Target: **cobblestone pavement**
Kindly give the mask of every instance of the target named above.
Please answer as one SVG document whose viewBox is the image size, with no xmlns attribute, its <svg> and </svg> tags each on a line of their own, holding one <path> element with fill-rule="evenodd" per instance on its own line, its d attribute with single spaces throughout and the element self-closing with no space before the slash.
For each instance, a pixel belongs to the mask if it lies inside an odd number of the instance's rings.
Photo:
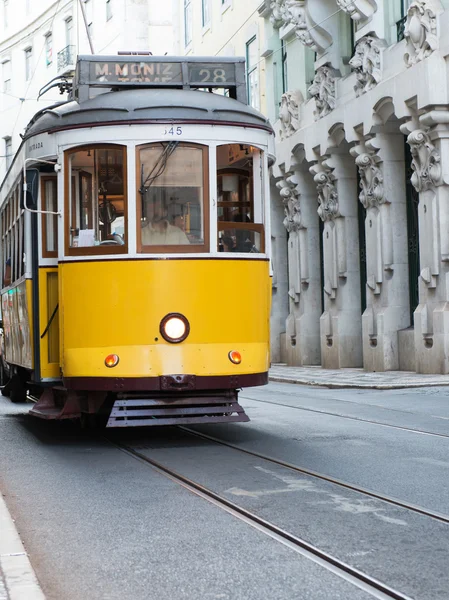
<svg viewBox="0 0 449 600">
<path fill-rule="evenodd" d="M 449 375 L 434 375 L 418 374 L 414 372 L 392 371 L 381 373 L 366 372 L 362 369 L 344 369 L 338 370 L 324 369 L 320 367 L 290 367 L 284 364 L 273 364 L 269 372 L 270 381 L 302 384 L 332 388 L 353 388 L 394 389 L 433 386 L 449 386 Z"/>
</svg>

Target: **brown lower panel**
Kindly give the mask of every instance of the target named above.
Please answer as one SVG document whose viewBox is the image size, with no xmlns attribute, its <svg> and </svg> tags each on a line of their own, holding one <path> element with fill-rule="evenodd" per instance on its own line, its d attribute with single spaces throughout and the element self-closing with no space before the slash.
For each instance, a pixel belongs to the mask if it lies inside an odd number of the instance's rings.
<svg viewBox="0 0 449 600">
<path fill-rule="evenodd" d="M 127 392 L 137 391 L 148 392 L 154 391 L 181 392 L 196 390 L 227 390 L 265 385 L 268 383 L 268 372 L 263 373 L 247 374 L 236 376 L 216 376 L 172 375 L 150 378 L 111 378 L 89 377 L 63 378 L 63 385 L 67 390 L 100 391 Z M 186 384 L 177 384 L 180 379 Z M 166 384 L 172 379 L 173 385 Z"/>
</svg>

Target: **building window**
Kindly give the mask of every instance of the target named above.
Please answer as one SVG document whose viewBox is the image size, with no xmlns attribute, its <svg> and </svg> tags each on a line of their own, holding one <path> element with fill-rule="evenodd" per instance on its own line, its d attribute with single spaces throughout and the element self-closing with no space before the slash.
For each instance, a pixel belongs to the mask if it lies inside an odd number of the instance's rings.
<svg viewBox="0 0 449 600">
<path fill-rule="evenodd" d="M 49 33 L 45 36 L 45 51 L 46 63 L 47 67 L 51 65 L 52 63 L 52 47 L 53 49 L 52 40 L 52 35 L 53 34 Z"/>
<path fill-rule="evenodd" d="M 8 60 L 4 62 L 3 62 L 2 66 L 3 84 L 3 90 L 6 94 L 7 93 L 11 91 L 11 62 L 12 61 Z"/>
<path fill-rule="evenodd" d="M 8 15 L 9 9 L 8 11 L 9 0 L 3 0 L 3 9 L 4 27 L 7 28 L 8 26 Z"/>
<path fill-rule="evenodd" d="M 112 1 L 110 0 L 106 0 L 106 20 L 110 20 L 112 17 Z"/>
<path fill-rule="evenodd" d="M 202 0 L 202 26 L 204 27 L 208 25 L 210 21 L 210 15 L 209 4 L 210 0 Z"/>
<path fill-rule="evenodd" d="M 184 42 L 186 47 L 191 43 L 192 39 L 192 5 L 191 0 L 184 0 L 184 38 L 185 38 Z"/>
<path fill-rule="evenodd" d="M 4 138 L 5 146 L 6 169 L 8 169 L 11 164 L 12 160 L 12 138 L 10 137 L 6 137 Z"/>
<path fill-rule="evenodd" d="M 258 50 L 257 39 L 255 35 L 246 45 L 246 64 L 247 74 L 248 100 L 248 104 L 258 110 L 260 108 L 259 95 L 258 63 Z"/>
<path fill-rule="evenodd" d="M 288 90 L 288 80 L 287 57 L 287 45 L 285 41 L 283 39 L 281 48 L 282 64 L 282 86 L 283 94 L 287 92 Z"/>
<path fill-rule="evenodd" d="M 25 77 L 26 81 L 30 80 L 32 75 L 32 48 L 28 48 L 26 49 L 25 50 Z"/>
<path fill-rule="evenodd" d="M 72 35 L 73 21 L 71 17 L 70 17 L 66 19 L 65 24 L 65 26 L 66 46 L 70 46 L 72 41 Z"/>
</svg>

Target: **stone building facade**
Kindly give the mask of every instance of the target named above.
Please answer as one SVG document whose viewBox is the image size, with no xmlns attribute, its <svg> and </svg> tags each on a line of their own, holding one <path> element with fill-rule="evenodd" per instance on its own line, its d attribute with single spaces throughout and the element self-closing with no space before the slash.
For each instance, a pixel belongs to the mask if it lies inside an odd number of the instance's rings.
<svg viewBox="0 0 449 600">
<path fill-rule="evenodd" d="M 283 360 L 292 365 L 321 365 L 326 368 L 364 367 L 367 371 L 412 370 L 422 373 L 449 373 L 449 1 L 436 0 L 265 0 L 258 10 L 265 23 L 267 80 L 283 80 L 282 96 L 277 96 L 273 85 L 272 114 L 277 134 L 277 161 L 273 169 L 275 187 L 272 202 L 283 204 L 285 217 L 283 223 L 288 235 L 288 312 L 281 344 Z"/>
</svg>

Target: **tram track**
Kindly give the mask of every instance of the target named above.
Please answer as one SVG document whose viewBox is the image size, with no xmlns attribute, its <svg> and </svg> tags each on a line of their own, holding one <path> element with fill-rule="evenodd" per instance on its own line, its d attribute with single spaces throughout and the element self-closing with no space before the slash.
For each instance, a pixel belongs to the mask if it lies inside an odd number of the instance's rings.
<svg viewBox="0 0 449 600">
<path fill-rule="evenodd" d="M 247 400 L 276 406 L 280 406 L 291 409 L 337 417 L 339 418 L 376 425 L 383 427 L 395 429 L 427 436 L 442 438 L 449 438 L 449 434 L 437 433 L 419 429 L 390 424 L 379 421 L 346 415 L 343 415 L 339 413 L 315 409 L 296 406 L 291 406 L 293 405 L 277 402 L 273 402 L 266 400 L 257 399 L 249 396 L 242 396 Z"/>
<path fill-rule="evenodd" d="M 300 474 L 306 475 L 325 482 L 337 485 L 338 486 L 384 502 L 391 505 L 425 516 L 444 523 L 449 524 L 449 515 L 444 514 L 429 510 L 414 504 L 405 502 L 390 496 L 380 494 L 371 490 L 341 480 L 330 476 L 319 473 L 261 453 L 245 449 L 224 440 L 197 431 L 185 426 L 178 426 L 178 428 L 189 434 L 207 441 L 211 441 L 238 451 L 245 454 L 285 468 Z"/>
<path fill-rule="evenodd" d="M 149 457 L 128 445 L 113 440 L 105 436 L 106 441 L 131 457 L 140 461 L 185 489 L 238 519 L 311 561 L 317 564 L 375 598 L 379 600 L 412 600 L 410 597 L 338 559 L 306 541 L 296 536 L 223 497 L 212 490 L 177 472 L 171 468 Z"/>
</svg>

